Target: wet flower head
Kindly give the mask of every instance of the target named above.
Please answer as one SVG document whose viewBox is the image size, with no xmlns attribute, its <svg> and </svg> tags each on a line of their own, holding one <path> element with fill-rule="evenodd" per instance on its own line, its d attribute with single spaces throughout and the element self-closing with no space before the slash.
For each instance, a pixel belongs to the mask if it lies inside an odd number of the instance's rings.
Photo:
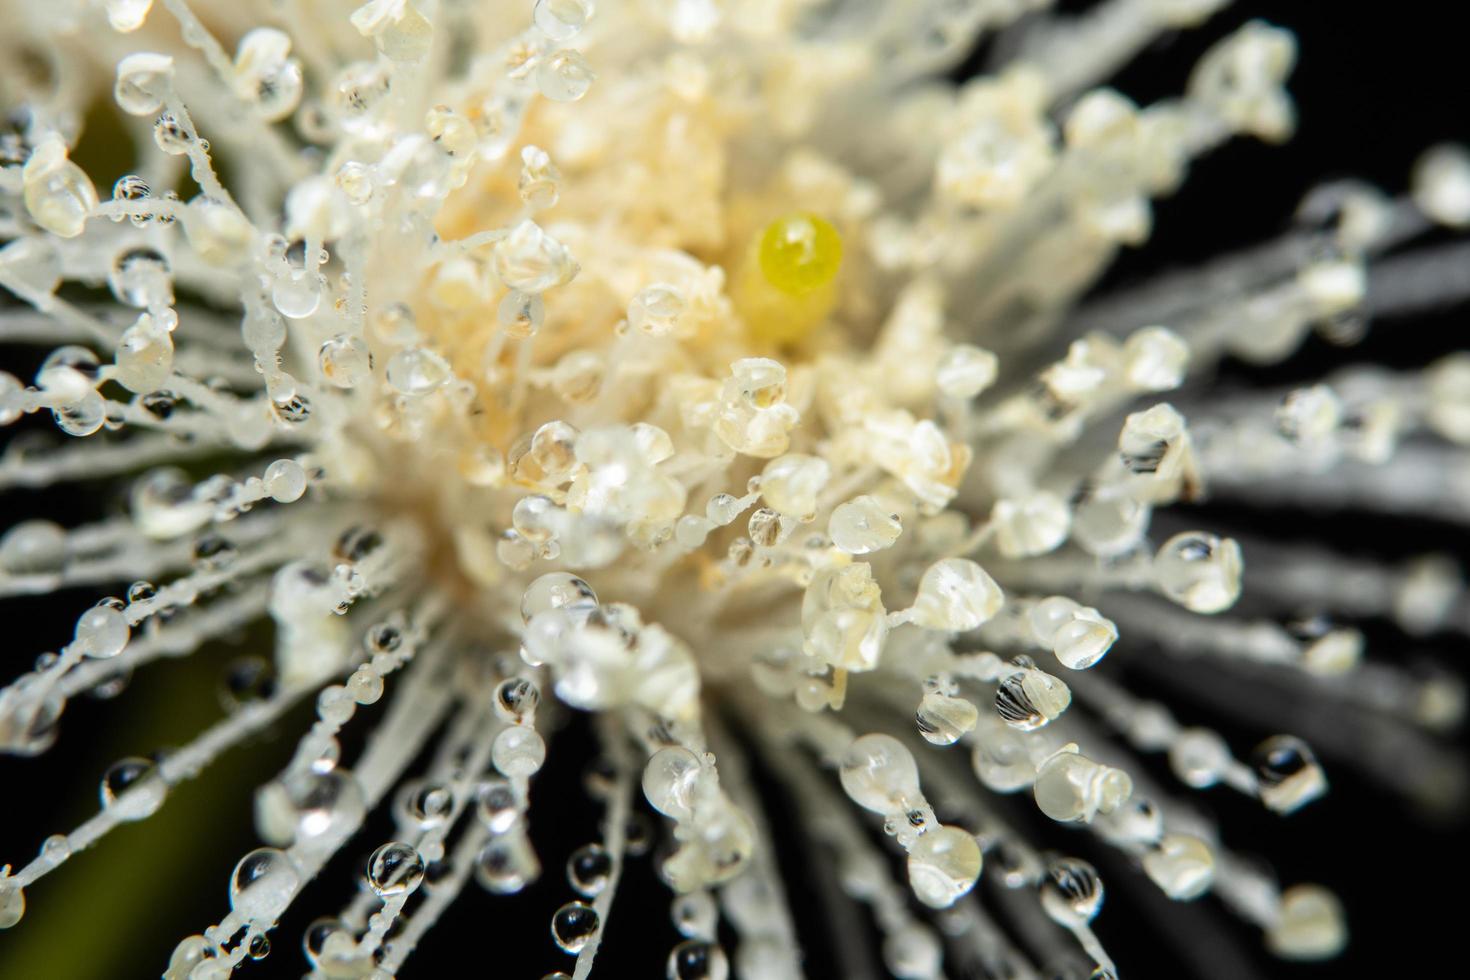
<svg viewBox="0 0 1470 980">
<path fill-rule="evenodd" d="M 1462 246 L 1412 244 L 1432 228 L 1470 225 L 1470 154 L 1448 146 L 1427 153 L 1403 197 L 1347 181 L 1315 190 L 1282 238 L 1095 299 L 1087 293 L 1120 249 L 1149 239 L 1153 201 L 1176 190 L 1195 159 L 1234 137 L 1284 141 L 1293 128 L 1291 35 L 1254 21 L 1211 47 L 1178 97 L 1137 106 L 1105 80 L 1159 34 L 1204 23 L 1223 0 L 1113 0 L 1084 15 L 1050 14 L 1045 0 L 861 4 L 780 0 L 230 3 L 199 0 L 7 3 L 0 140 L 0 341 L 50 350 L 32 378 L 0 372 L 0 424 L 48 415 L 67 439 L 41 450 L 15 439 L 0 458 L 0 487 L 126 486 L 126 513 L 62 524 L 19 514 L 0 539 L 0 595 L 105 590 L 0 697 L 0 750 L 35 756 L 59 738 L 69 703 L 258 622 L 272 640 L 228 671 L 229 711 L 182 748 L 108 769 L 97 814 L 0 871 L 0 926 L 19 926 L 41 880 L 116 827 L 168 807 L 172 790 L 303 702 L 316 708 L 287 765 L 254 795 L 260 848 L 240 857 L 221 907 L 160 961 L 169 980 L 222 978 L 269 952 L 273 928 L 339 851 L 366 856 L 361 890 L 304 937 L 311 976 L 392 978 L 464 888 L 514 894 L 567 858 L 568 903 L 546 915 L 572 976 L 589 975 L 625 864 L 647 848 L 626 829 L 641 800 L 662 816 L 657 863 L 682 940 L 667 956 L 670 978 L 796 978 L 803 966 L 762 785 L 777 787 L 840 890 L 867 907 L 890 975 L 1120 975 L 1092 928 L 1105 888 L 1091 863 L 1042 850 L 1000 795 L 1016 794 L 1030 819 L 1072 825 L 1175 901 L 1215 892 L 1284 958 L 1330 957 L 1347 937 L 1339 901 L 1324 887 L 1274 881 L 1187 798 L 1217 784 L 1286 815 L 1329 789 L 1313 747 L 1351 752 L 1318 712 L 1305 731 L 1242 746 L 1129 685 L 1136 668 L 1200 688 L 1195 662 L 1264 677 L 1279 699 L 1336 698 L 1428 755 L 1462 709 L 1456 684 L 1368 662 L 1353 616 L 1385 615 L 1412 634 L 1450 624 L 1465 586 L 1443 558 L 1393 569 L 1194 525 L 1171 506 L 1214 495 L 1264 506 L 1284 499 L 1465 516 L 1463 494 L 1422 479 L 1470 444 L 1470 360 L 1461 354 L 1409 373 L 1353 366 L 1304 388 L 1220 392 L 1211 379 L 1222 359 L 1277 363 L 1315 332 L 1351 344 L 1372 315 L 1460 298 L 1464 278 L 1438 275 Z M 559 742 L 595 738 L 602 835 L 566 856 L 532 848 L 538 773 Z M 968 897 L 986 875 L 1029 911 L 1022 938 Z M 945 73 L 995 31 L 1015 40 L 995 69 L 956 84 Z M 1433 795 L 1439 778 L 1384 758 L 1367 761 L 1409 794 Z M 391 841 L 358 833 L 379 807 L 396 821 Z M 370 727 L 361 752 L 338 740 L 354 724 Z M 130 171 L 99 189 L 105 159 Z"/>
</svg>

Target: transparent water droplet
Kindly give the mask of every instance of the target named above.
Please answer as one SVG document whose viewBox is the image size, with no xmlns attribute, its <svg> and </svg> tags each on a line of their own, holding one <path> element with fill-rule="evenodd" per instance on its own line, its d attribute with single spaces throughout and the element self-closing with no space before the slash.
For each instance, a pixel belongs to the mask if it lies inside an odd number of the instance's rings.
<svg viewBox="0 0 1470 980">
<path fill-rule="evenodd" d="M 570 39 L 583 29 L 593 14 L 594 6 L 591 0 L 537 0 L 533 9 L 533 22 L 548 38 L 559 43 Z"/>
<path fill-rule="evenodd" d="M 307 484 L 307 475 L 304 467 L 297 460 L 287 459 L 279 459 L 272 462 L 265 471 L 263 478 L 268 495 L 278 503 L 291 503 L 303 497 Z"/>
<path fill-rule="evenodd" d="M 497 735 L 492 745 L 492 760 L 497 770 L 509 778 L 527 778 L 539 771 L 546 757 L 546 748 L 544 740 L 534 729 L 523 726 L 512 726 L 504 729 Z"/>
<path fill-rule="evenodd" d="M 982 854 L 974 836 L 960 827 L 941 826 L 920 835 L 908 852 L 907 869 L 911 888 L 922 903 L 932 908 L 947 908 L 972 889 L 981 872 Z"/>
<path fill-rule="evenodd" d="M 557 945 L 565 952 L 572 955 L 578 955 L 600 928 L 600 919 L 597 912 L 590 906 L 580 902 L 572 902 L 564 905 L 554 913 L 551 924 L 552 935 Z"/>
<path fill-rule="evenodd" d="M 250 938 L 247 947 L 247 955 L 253 960 L 260 961 L 270 954 L 271 946 L 268 936 L 263 933 L 257 933 Z"/>
<path fill-rule="evenodd" d="M 137 821 L 152 815 L 163 805 L 169 788 L 152 760 L 136 757 L 130 757 L 113 764 L 105 773 L 100 786 L 101 805 L 119 819 L 125 821 Z"/>
<path fill-rule="evenodd" d="M 170 155 L 179 156 L 186 155 L 195 143 L 195 138 L 184 126 L 180 120 L 171 113 L 163 113 L 155 120 L 153 133 L 155 145 L 162 151 Z"/>
<path fill-rule="evenodd" d="M 372 359 L 368 346 L 361 338 L 338 334 L 324 343 L 320 349 L 318 362 L 323 377 L 336 388 L 349 389 L 360 385 L 371 377 Z"/>
<path fill-rule="evenodd" d="M 504 680 L 498 685 L 494 696 L 496 712 L 506 721 L 513 724 L 522 724 L 534 714 L 540 699 L 540 693 L 535 684 L 526 679 L 517 677 Z"/>
<path fill-rule="evenodd" d="M 674 925 L 681 935 L 687 938 L 709 938 L 714 936 L 718 921 L 718 908 L 712 895 L 706 890 L 700 890 L 676 897 L 671 907 L 671 917 Z"/>
<path fill-rule="evenodd" d="M 426 782 L 419 785 L 411 787 L 404 804 L 406 815 L 424 831 L 445 826 L 454 812 L 455 801 L 453 789 L 437 782 Z"/>
<path fill-rule="evenodd" d="M 245 855 L 236 866 L 231 878 L 229 891 L 232 910 L 249 922 L 268 926 L 273 924 L 285 911 L 301 883 L 300 873 L 290 856 L 276 848 L 259 848 Z"/>
<path fill-rule="evenodd" d="M 320 306 L 322 290 L 319 274 L 303 269 L 293 269 L 275 277 L 272 293 L 272 304 L 284 316 L 291 319 L 303 319 L 312 315 Z"/>
<path fill-rule="evenodd" d="M 1102 905 L 1104 894 L 1103 883 L 1092 865 L 1079 859 L 1063 857 L 1051 862 L 1046 869 L 1047 878 L 1041 887 L 1041 901 L 1043 908 L 1052 919 L 1064 927 L 1087 924 L 1095 918 Z"/>
<path fill-rule="evenodd" d="M 1301 739 L 1279 734 L 1264 741 L 1253 751 L 1251 758 L 1261 800 L 1269 807 L 1279 813 L 1289 813 L 1324 794 L 1327 789 L 1326 777 L 1311 748 Z"/>
<path fill-rule="evenodd" d="M 573 49 L 562 49 L 553 52 L 542 60 L 536 71 L 536 84 L 542 95 L 553 101 L 566 102 L 578 101 L 587 93 L 596 77 L 590 66 L 580 52 Z"/>
<path fill-rule="evenodd" d="M 595 898 L 605 889 L 609 881 L 613 867 L 611 856 L 603 846 L 596 843 L 581 846 L 569 856 L 567 867 L 567 875 L 569 883 L 578 893 L 588 898 Z"/>
<path fill-rule="evenodd" d="M 281 846 L 292 845 L 307 854 L 330 854 L 359 827 L 366 813 L 366 802 L 360 785 L 351 772 L 336 767 L 323 771 L 309 768 L 302 771 L 294 771 L 261 787 L 256 798 L 256 822 L 262 838 Z"/>
<path fill-rule="evenodd" d="M 222 679 L 219 693 L 221 701 L 227 711 L 234 711 L 247 706 L 265 701 L 274 696 L 277 690 L 277 678 L 275 668 L 269 660 L 261 657 L 244 657 L 234 661 L 227 667 Z"/>
<path fill-rule="evenodd" d="M 1169 539 L 1159 550 L 1154 561 L 1154 577 L 1161 591 L 1171 600 L 1195 612 L 1212 613 L 1222 611 L 1233 604 L 1241 592 L 1242 560 L 1239 545 L 1232 539 L 1201 532 L 1184 532 Z"/>
<path fill-rule="evenodd" d="M 652 755 L 645 766 L 642 778 L 642 789 L 651 806 L 659 812 L 675 820 L 686 820 L 691 814 L 697 788 L 704 772 L 699 758 L 689 749 L 677 745 L 660 749 Z"/>
<path fill-rule="evenodd" d="M 509 337 L 523 339 L 534 335 L 539 329 L 545 318 L 545 304 L 540 295 L 511 290 L 501 301 L 497 309 L 497 319 Z"/>
<path fill-rule="evenodd" d="M 1064 713 L 1071 700 L 1070 690 L 1064 682 L 1042 671 L 1029 667 L 1007 677 L 998 686 L 995 701 L 996 713 L 1009 725 L 1021 731 L 1031 731 L 1044 726 Z"/>
<path fill-rule="evenodd" d="M 522 596 L 521 611 L 523 621 L 527 623 L 539 613 L 553 609 L 566 609 L 572 612 L 589 613 L 598 607 L 597 595 L 584 580 L 567 572 L 552 572 L 541 576 L 533 581 Z"/>
<path fill-rule="evenodd" d="M 419 887 L 425 875 L 425 865 L 422 855 L 411 844 L 395 841 L 380 846 L 369 859 L 368 882 L 379 897 L 388 898 L 409 894 Z"/>
<path fill-rule="evenodd" d="M 492 840 L 477 855 L 475 873 L 480 885 L 493 894 L 510 894 L 519 892 L 539 876 L 540 868 L 534 852 L 522 834 L 509 834 Z"/>
<path fill-rule="evenodd" d="M 90 391 L 79 400 L 66 406 L 54 409 L 52 414 L 58 428 L 69 435 L 83 437 L 93 434 L 101 429 L 106 421 L 106 407 L 101 397 L 96 391 Z"/>
<path fill-rule="evenodd" d="M 30 575 L 59 576 L 65 564 L 67 548 L 66 531 L 53 521 L 37 519 L 24 521 L 13 526 L 0 537 L 0 567 L 10 575 L 23 576 Z"/>
<path fill-rule="evenodd" d="M 857 737 L 844 754 L 839 769 L 841 785 L 848 796 L 864 808 L 885 816 L 908 809 L 909 805 L 922 799 L 917 764 L 911 752 L 901 742 L 889 735 L 875 733 Z"/>
<path fill-rule="evenodd" d="M 304 953 L 313 966 L 320 967 L 325 965 L 330 940 L 335 936 L 351 936 L 344 923 L 338 918 L 328 916 L 314 920 L 305 931 L 302 942 Z"/>
<path fill-rule="evenodd" d="M 923 575 L 912 611 L 913 622 L 925 628 L 949 632 L 967 631 L 976 628 L 997 614 L 1004 601 L 1002 591 L 992 578 L 976 563 L 967 559 L 951 558 L 934 563 Z"/>
<path fill-rule="evenodd" d="M 1156 848 L 1144 854 L 1142 861 L 1145 872 L 1171 900 L 1185 901 L 1198 897 L 1208 890 L 1214 879 L 1215 858 L 1212 852 L 1205 842 L 1195 837 L 1181 834 L 1168 834 L 1160 840 Z"/>
<path fill-rule="evenodd" d="M 96 659 L 106 659 L 116 656 L 122 652 L 129 640 L 130 630 L 127 620 L 121 611 L 109 605 L 99 604 L 86 611 L 79 617 L 75 630 L 75 642 L 79 644 L 86 656 Z"/>
<path fill-rule="evenodd" d="M 402 394 L 412 396 L 423 396 L 435 391 L 449 381 L 452 373 L 449 364 L 435 352 L 420 348 L 407 348 L 398 352 L 389 360 L 386 371 L 386 377 L 389 385 Z"/>
<path fill-rule="evenodd" d="M 976 726 L 978 719 L 978 709 L 970 700 L 932 692 L 923 697 L 916 715 L 917 726 L 922 737 L 932 745 L 952 745 Z"/>
<path fill-rule="evenodd" d="M 666 966 L 666 977 L 670 980 L 727 980 L 729 973 L 728 959 L 721 946 L 716 943 L 698 939 L 691 939 L 680 943 L 671 951 Z"/>
<path fill-rule="evenodd" d="M 889 547 L 897 541 L 902 531 L 902 525 L 897 515 L 875 497 L 864 495 L 838 505 L 829 519 L 828 534 L 835 546 L 846 553 L 857 555 L 866 554 Z"/>
</svg>

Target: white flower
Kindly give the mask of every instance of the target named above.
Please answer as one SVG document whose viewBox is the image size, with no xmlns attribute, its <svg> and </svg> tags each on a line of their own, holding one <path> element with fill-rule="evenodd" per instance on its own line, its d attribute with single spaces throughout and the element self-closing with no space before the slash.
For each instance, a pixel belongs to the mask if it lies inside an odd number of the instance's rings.
<svg viewBox="0 0 1470 980">
<path fill-rule="evenodd" d="M 1152 199 L 1175 189 L 1193 159 L 1236 135 L 1285 139 L 1295 116 L 1283 84 L 1296 52 L 1289 33 L 1252 22 L 1206 53 L 1181 97 L 1140 107 L 1102 85 L 1117 65 L 1160 33 L 1205 18 L 1216 0 L 1128 2 L 1039 24 L 1003 71 L 954 85 L 938 77 L 977 37 L 1045 3 L 893 3 L 900 16 L 846 17 L 794 0 L 491 4 L 377 0 L 360 6 L 111 0 L 104 4 L 9 4 L 6 28 L 47 54 L 49 72 L 8 72 L 5 111 L 20 123 L 0 144 L 0 285 L 25 304 L 0 306 L 0 341 L 56 344 L 30 384 L 0 371 L 0 424 L 48 411 L 75 445 L 0 456 L 0 488 L 118 479 L 131 488 L 125 516 L 18 520 L 0 538 L 0 596 L 38 595 L 136 579 L 77 618 L 73 635 L 0 694 L 0 750 L 30 756 L 50 747 L 68 701 L 259 620 L 272 625 L 275 651 L 231 670 L 232 711 L 177 752 L 111 767 L 99 814 L 0 875 L 0 928 L 21 920 L 29 886 L 112 829 L 166 807 L 171 790 L 305 700 L 317 709 L 289 764 L 256 798 L 262 848 L 243 856 L 229 883 L 230 909 L 173 950 L 168 980 L 217 979 L 268 948 L 267 934 L 339 850 L 370 852 L 363 891 L 306 942 L 313 977 L 391 978 L 470 878 L 496 894 L 521 891 L 542 868 L 527 833 L 532 792 L 562 716 L 585 710 L 609 770 L 593 782 L 605 829 L 569 865 L 576 898 L 554 913 L 551 934 L 586 976 L 626 860 L 635 789 L 666 819 L 663 873 L 684 940 L 669 956 L 672 977 L 799 977 L 797 937 L 752 765 L 767 769 L 853 899 L 871 905 L 890 974 L 939 977 L 945 952 L 925 908 L 954 906 L 1004 850 L 1004 879 L 1077 940 L 1063 954 L 1111 977 L 1116 967 L 1089 926 L 1104 895 L 1093 867 L 1073 857 L 1044 860 L 1025 834 L 995 818 L 990 794 L 1027 791 L 1042 817 L 1083 826 L 1178 901 L 1216 889 L 1286 957 L 1333 956 L 1346 937 L 1336 899 L 1315 885 L 1280 889 L 1172 794 L 1221 784 L 1289 813 L 1327 790 L 1307 743 L 1276 735 L 1243 761 L 1222 738 L 1121 685 L 1110 659 L 1191 654 L 1270 664 L 1305 692 L 1319 677 L 1431 729 L 1461 714 L 1449 682 L 1359 671 L 1364 639 L 1351 625 L 1285 623 L 1303 606 L 1394 617 L 1411 633 L 1439 628 L 1464 588 L 1444 564 L 1342 572 L 1304 550 L 1185 528 L 1167 508 L 1211 490 L 1252 502 L 1327 501 L 1465 517 L 1464 492 L 1435 479 L 1470 438 L 1470 372 L 1462 354 L 1422 372 L 1347 371 L 1295 391 L 1217 397 L 1208 377 L 1225 356 L 1279 362 L 1315 328 L 1340 339 L 1378 281 L 1458 295 L 1435 252 L 1370 276 L 1379 254 L 1432 225 L 1466 225 L 1470 156 L 1436 149 L 1403 202 L 1351 184 L 1318 229 L 1098 300 L 1083 298 L 1120 247 L 1148 237 Z M 103 203 L 78 162 L 104 78 L 138 161 Z M 356 839 L 366 815 L 392 799 L 394 841 Z M 364 750 L 348 758 L 338 735 L 382 699 Z M 862 809 L 906 856 L 906 878 L 892 879 Z M 1163 753 L 1184 789 L 1144 779 L 1137 754 Z M 944 917 L 945 934 L 984 943 L 995 925 Z M 716 942 L 720 914 L 740 940 L 732 958 Z"/>
</svg>

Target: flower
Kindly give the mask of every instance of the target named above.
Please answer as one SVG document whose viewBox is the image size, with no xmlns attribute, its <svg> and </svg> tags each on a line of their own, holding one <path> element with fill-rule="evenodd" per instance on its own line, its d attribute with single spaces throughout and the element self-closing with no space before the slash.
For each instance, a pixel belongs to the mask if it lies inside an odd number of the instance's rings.
<svg viewBox="0 0 1470 980">
<path fill-rule="evenodd" d="M 534 782 L 568 713 L 588 712 L 606 768 L 593 783 L 605 830 L 568 864 L 573 898 L 550 918 L 553 940 L 587 975 L 629 855 L 628 817 L 639 795 L 661 815 L 670 853 L 658 860 L 684 939 L 669 955 L 669 976 L 797 977 L 801 963 L 754 767 L 766 769 L 879 925 L 887 971 L 904 979 L 939 976 L 946 934 L 987 949 L 999 932 L 966 895 L 991 873 L 1069 935 L 1063 953 L 1105 978 L 1118 970 L 1092 929 L 1104 886 L 1085 860 L 1045 853 L 1002 817 L 992 794 L 1030 795 L 1041 817 L 1085 829 L 1179 902 L 1215 890 L 1287 958 L 1333 956 L 1347 935 L 1336 898 L 1315 884 L 1279 888 L 1137 760 L 1160 753 L 1185 791 L 1223 785 L 1288 814 L 1326 792 L 1326 773 L 1305 740 L 1276 734 L 1250 754 L 1123 683 L 1110 658 L 1201 652 L 1233 667 L 1270 663 L 1291 691 L 1335 687 L 1435 729 L 1461 713 L 1453 682 L 1377 672 L 1355 626 L 1286 617 L 1301 606 L 1391 614 L 1410 633 L 1443 624 L 1464 586 L 1441 562 L 1332 578 L 1313 555 L 1186 526 L 1169 506 L 1216 494 L 1397 503 L 1399 482 L 1422 482 L 1419 510 L 1454 508 L 1457 494 L 1428 480 L 1470 436 L 1470 361 L 1458 354 L 1407 376 L 1355 368 L 1298 390 L 1219 397 L 1208 377 L 1223 357 L 1279 362 L 1315 330 L 1346 343 L 1360 332 L 1370 287 L 1401 304 L 1456 251 L 1383 256 L 1433 228 L 1470 224 L 1470 154 L 1452 147 L 1426 154 L 1405 200 L 1342 183 L 1311 196 L 1288 238 L 1100 300 L 1086 293 L 1120 248 L 1147 240 L 1153 199 L 1174 191 L 1193 160 L 1234 136 L 1284 140 L 1295 117 L 1283 86 L 1296 52 L 1289 33 L 1253 21 L 1208 51 L 1180 97 L 1141 107 L 1101 83 L 1157 34 L 1204 21 L 1218 0 L 1145 0 L 1044 22 L 999 70 L 954 85 L 936 80 L 975 40 L 1041 4 L 891 4 L 875 19 L 789 0 L 622 5 L 540 0 L 531 8 L 381 0 L 348 9 L 110 0 L 104 10 L 37 7 L 16 28 L 49 51 L 51 73 L 23 90 L 4 145 L 1 286 L 33 309 L 0 311 L 5 340 L 57 342 L 30 384 L 0 373 L 0 422 L 48 411 L 75 446 L 0 459 L 0 485 L 42 487 L 109 476 L 128 482 L 128 514 L 67 527 L 37 517 L 0 537 L 0 593 L 27 596 L 135 579 L 78 616 L 71 639 L 0 693 L 0 748 L 30 756 L 51 746 L 68 700 L 259 620 L 271 624 L 274 653 L 231 670 L 231 712 L 176 752 L 121 760 L 103 775 L 99 813 L 0 875 L 0 926 L 20 923 L 29 887 L 115 828 L 166 807 L 172 789 L 304 701 L 317 710 L 288 764 L 255 797 L 261 847 L 243 856 L 228 882 L 229 909 L 174 949 L 165 977 L 210 980 L 270 951 L 269 933 L 335 853 L 370 851 L 359 896 L 305 937 L 314 977 L 392 977 L 470 878 L 496 894 L 520 892 L 542 869 L 527 833 Z M 139 153 L 104 203 L 79 158 L 95 77 L 111 77 L 112 115 Z M 356 832 L 391 797 L 394 839 L 362 842 Z M 350 756 L 338 736 L 382 700 L 363 751 Z M 1234 611 L 1259 559 L 1265 596 Z M 721 913 L 740 939 L 732 957 L 717 942 Z M 905 858 L 898 878 L 882 862 L 885 845 Z M 86 30 L 95 45 L 44 45 Z"/>
</svg>

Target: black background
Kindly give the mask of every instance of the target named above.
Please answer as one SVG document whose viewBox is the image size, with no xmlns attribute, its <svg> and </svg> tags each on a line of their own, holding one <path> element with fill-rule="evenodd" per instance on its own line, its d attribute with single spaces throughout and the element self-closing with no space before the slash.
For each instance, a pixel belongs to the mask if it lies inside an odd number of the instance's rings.
<svg viewBox="0 0 1470 980">
<path fill-rule="evenodd" d="M 1398 191 L 1419 151 L 1436 141 L 1470 137 L 1466 116 L 1463 33 L 1450 3 L 1415 0 L 1398 4 L 1297 2 L 1241 3 L 1198 31 L 1156 43 L 1114 82 L 1126 94 L 1143 103 L 1177 92 L 1206 46 L 1252 16 L 1295 29 L 1302 51 L 1291 84 L 1301 114 L 1297 136 L 1284 148 L 1237 141 L 1195 166 L 1184 191 L 1157 206 L 1156 234 L 1148 247 L 1123 257 L 1102 288 L 1264 238 L 1280 230 L 1306 190 L 1323 177 L 1352 174 Z M 1289 978 L 1432 975 L 1455 960 L 1464 906 L 1456 888 L 1465 862 L 1464 820 L 1431 819 L 1376 787 L 1339 776 L 1327 759 L 1334 786 L 1329 797 L 1285 821 L 1221 789 L 1203 795 L 1202 804 L 1221 818 L 1228 842 L 1267 857 L 1285 882 L 1321 880 L 1344 896 L 1353 936 L 1346 958 L 1319 967 L 1281 964 L 1262 953 L 1258 935 L 1229 918 L 1212 898 L 1183 909 L 1109 876 L 1110 897 L 1096 928 L 1128 977 L 1265 976 Z M 128 929 L 97 947 L 111 978 L 157 976 L 174 942 L 224 914 L 226 878 L 237 857 L 256 845 L 249 824 L 250 790 L 282 764 L 306 718 L 299 715 L 247 752 L 227 755 L 220 772 L 182 790 L 159 817 L 165 831 L 128 827 L 31 890 L 28 918 L 0 940 L 0 978 L 24 980 L 14 958 L 26 932 L 63 919 L 77 907 L 57 900 L 62 880 L 95 860 L 112 870 L 111 900 Z M 208 689 L 224 663 L 260 639 L 246 636 L 238 647 L 144 671 L 118 701 L 73 704 L 56 748 L 36 760 L 0 759 L 0 862 L 24 863 L 45 835 L 75 825 L 95 804 L 95 780 L 111 760 L 182 740 L 218 713 Z M 516 898 L 494 898 L 471 886 L 430 935 L 401 976 L 536 976 L 571 963 L 555 950 L 546 928 L 552 910 L 571 897 L 560 870 L 569 850 L 595 837 L 599 811 L 576 786 L 588 757 L 577 754 L 586 728 L 574 720 L 570 737 L 558 739 L 533 793 L 532 826 L 546 870 L 540 882 Z M 1276 535 L 1336 541 L 1351 552 L 1392 557 L 1443 549 L 1470 557 L 1466 532 L 1425 521 L 1290 512 L 1248 513 L 1205 506 L 1195 515 L 1201 525 L 1250 526 Z M 1363 359 L 1410 367 L 1465 344 L 1460 310 L 1403 323 L 1378 324 L 1360 347 L 1343 351 L 1315 339 L 1286 363 L 1266 370 L 1227 365 L 1223 381 L 1247 384 L 1311 378 L 1338 364 Z M 656 978 L 676 937 L 667 923 L 667 899 L 646 858 L 632 863 L 614 911 L 597 974 L 609 977 Z M 275 934 L 276 952 L 246 975 L 289 978 L 305 971 L 297 943 L 307 921 L 344 903 L 359 854 L 389 834 L 386 823 L 374 822 L 351 854 L 332 866 Z M 74 615 L 91 597 L 72 594 L 3 602 L 3 675 L 21 672 L 36 653 L 66 642 Z M 800 834 L 791 836 L 781 855 L 805 939 L 809 977 L 837 977 L 833 941 L 810 881 Z M 87 487 L 5 496 L 0 527 L 32 515 L 88 516 L 120 506 L 112 491 Z M 1436 655 L 1463 677 L 1466 640 L 1446 635 L 1408 643 L 1382 624 L 1367 623 L 1370 634 L 1393 656 Z M 1203 712 L 1192 715 L 1216 724 L 1240 751 L 1267 733 Z M 1252 974 L 1217 957 L 1189 955 L 1222 940 L 1240 949 Z M 40 354 L 0 351 L 5 368 L 28 379 Z M 1066 846 L 1066 835 L 1027 823 L 1045 842 Z M 89 926 L 73 921 L 72 942 L 85 942 Z M 466 973 L 453 967 L 467 953 L 480 965 Z M 159 863 L 159 847 L 186 855 Z M 836 943 L 866 944 L 865 936 L 844 935 Z M 354 727 L 370 727 L 371 710 Z"/>
</svg>

